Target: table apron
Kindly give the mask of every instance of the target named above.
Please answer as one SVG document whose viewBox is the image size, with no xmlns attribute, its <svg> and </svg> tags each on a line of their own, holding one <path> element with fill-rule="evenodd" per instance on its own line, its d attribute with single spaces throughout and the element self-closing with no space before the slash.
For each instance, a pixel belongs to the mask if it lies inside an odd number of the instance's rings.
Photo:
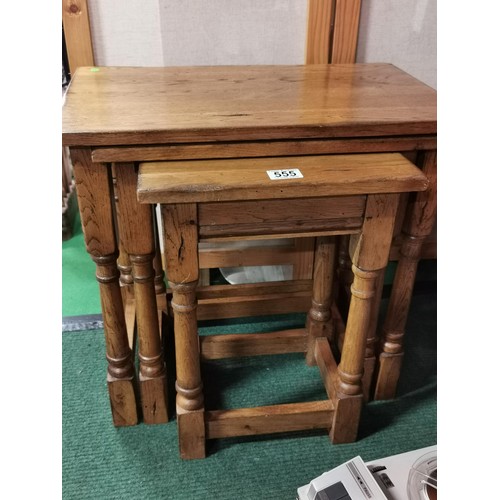
<svg viewBox="0 0 500 500">
<path fill-rule="evenodd" d="M 393 152 L 404 152 L 424 150 L 434 150 L 437 146 L 437 135 L 420 135 L 416 136 L 393 136 L 369 138 L 284 140 L 201 143 L 161 145 L 136 145 L 92 148 L 92 162 L 135 162 L 176 160 L 226 158 L 306 155 L 360 153 Z"/>
</svg>

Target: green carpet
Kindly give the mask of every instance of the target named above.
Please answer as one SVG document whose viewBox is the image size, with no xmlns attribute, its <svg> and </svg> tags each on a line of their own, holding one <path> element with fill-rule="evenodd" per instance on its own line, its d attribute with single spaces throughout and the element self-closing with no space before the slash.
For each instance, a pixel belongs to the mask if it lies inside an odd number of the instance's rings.
<svg viewBox="0 0 500 500">
<path fill-rule="evenodd" d="M 179 459 L 175 418 L 166 424 L 150 426 L 143 424 L 125 428 L 115 428 L 112 423 L 107 392 L 105 351 L 103 330 L 65 331 L 62 335 L 62 483 L 64 499 L 225 499 L 294 499 L 296 490 L 322 473 L 359 454 L 366 461 L 431 445 L 437 442 L 436 417 L 436 316 L 435 263 L 421 262 L 407 329 L 404 361 L 397 399 L 385 402 L 371 402 L 364 407 L 357 442 L 346 445 L 331 445 L 325 432 L 317 431 L 209 441 L 207 445 L 207 459 L 183 462 Z M 203 364 L 207 409 L 262 405 L 325 399 L 324 388 L 316 368 L 305 367 L 303 356 L 294 354 L 214 361 Z M 85 252 L 79 218 L 76 218 L 73 237 L 63 243 L 63 317 L 100 314 L 100 304 L 94 264 Z M 259 318 L 250 323 L 240 320 L 226 320 L 221 328 L 212 322 L 206 322 L 199 333 L 267 331 L 302 326 L 304 314 Z M 384 299 L 381 310 L 383 315 L 388 301 Z M 169 373 L 169 382 L 173 383 L 174 375 Z M 222 391 L 215 391 L 213 381 Z"/>
<path fill-rule="evenodd" d="M 426 293 L 414 296 L 409 323 L 405 358 L 398 397 L 391 401 L 370 403 L 364 407 L 357 442 L 345 445 L 331 445 L 326 434 L 320 431 L 247 438 L 236 438 L 208 441 L 208 456 L 205 460 L 181 461 L 178 457 L 176 420 L 166 424 L 150 426 L 143 424 L 126 428 L 116 428 L 112 425 L 105 379 L 106 365 L 102 330 L 67 332 L 62 334 L 63 362 L 63 499 L 197 499 L 206 498 L 231 499 L 293 499 L 297 488 L 329 469 L 359 454 L 366 461 L 431 445 L 436 443 L 436 293 Z M 224 360 L 204 364 L 203 372 L 206 383 L 206 406 L 216 408 L 281 403 L 325 398 L 324 390 L 316 368 L 306 368 L 301 355 L 282 355 Z M 286 317 L 283 323 L 275 318 L 264 318 L 247 326 L 240 321 L 226 321 L 223 331 L 258 331 L 266 325 L 271 329 L 298 325 L 302 319 L 301 315 Z M 224 394 L 211 390 L 209 381 L 216 381 Z M 207 326 L 202 333 L 211 333 L 213 326 Z"/>
<path fill-rule="evenodd" d="M 73 236 L 69 239 L 62 242 L 62 317 L 95 314 L 101 314 L 101 309 L 98 284 L 95 278 L 96 269 L 95 264 L 87 253 L 85 247 L 79 214 L 77 214 L 73 225 Z"/>
</svg>

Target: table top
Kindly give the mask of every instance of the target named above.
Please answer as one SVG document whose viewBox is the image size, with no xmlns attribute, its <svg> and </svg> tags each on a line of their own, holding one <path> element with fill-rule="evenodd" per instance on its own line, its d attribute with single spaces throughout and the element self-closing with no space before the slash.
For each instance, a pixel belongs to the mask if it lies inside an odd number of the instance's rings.
<svg viewBox="0 0 500 500">
<path fill-rule="evenodd" d="M 268 158 L 242 158 L 221 160 L 190 160 L 188 170 L 184 161 L 148 162 L 140 164 L 137 193 L 139 202 L 152 203 L 185 203 L 302 198 L 361 195 L 380 193 L 399 193 L 425 190 L 428 185 L 428 179 L 419 168 L 399 153 L 382 154 L 322 155 Z M 275 177 L 271 174 L 277 170 L 292 174 L 295 178 Z"/>
<path fill-rule="evenodd" d="M 62 114 L 63 145 L 71 146 L 96 146 L 135 145 L 248 140 L 403 136 L 419 134 L 436 134 L 436 91 L 390 64 L 367 63 L 340 65 L 286 65 L 140 68 L 136 67 L 82 67 L 77 70 L 66 93 Z"/>
</svg>

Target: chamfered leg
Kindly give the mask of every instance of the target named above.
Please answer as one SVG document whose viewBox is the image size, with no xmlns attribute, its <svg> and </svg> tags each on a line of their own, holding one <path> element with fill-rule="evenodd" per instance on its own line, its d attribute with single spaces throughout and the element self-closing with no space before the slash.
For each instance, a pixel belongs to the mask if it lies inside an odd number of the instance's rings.
<svg viewBox="0 0 500 500">
<path fill-rule="evenodd" d="M 113 218 L 111 178 L 109 167 L 105 164 L 92 162 L 89 148 L 71 148 L 71 155 L 84 237 L 87 251 L 96 264 L 96 275 L 99 285 L 106 345 L 106 356 L 108 363 L 108 372 L 107 379 L 113 422 L 117 426 L 135 425 L 138 421 L 136 396 L 134 390 L 134 382 L 135 374 L 133 358 L 128 339 L 117 265 L 118 253 Z"/>
<path fill-rule="evenodd" d="M 395 217 L 399 200 L 399 194 L 368 195 L 363 227 L 360 234 L 351 238 L 352 269 L 354 278 L 351 288 L 351 297 L 341 357 L 334 384 L 336 395 L 334 402 L 336 409 L 330 436 L 332 442 L 339 443 L 353 442 L 356 438 L 363 400 L 363 378 L 366 343 L 369 330 L 373 304 L 375 298 L 376 284 L 381 271 L 386 266 L 389 254 Z"/>
<path fill-rule="evenodd" d="M 415 194 L 408 204 L 407 213 L 403 228 L 403 239 L 386 315 L 382 331 L 381 351 L 379 355 L 379 364 L 374 396 L 376 400 L 390 399 L 395 397 L 402 364 L 404 332 L 409 312 L 415 279 L 423 242 L 432 231 L 436 214 L 436 192 L 437 186 L 436 151 L 427 151 L 421 153 L 418 159 L 422 169 L 429 179 L 429 186 L 427 190 Z"/>
<path fill-rule="evenodd" d="M 201 376 L 196 307 L 197 309 L 196 291 L 199 275 L 197 219 L 197 208 L 195 204 L 180 204 L 178 205 L 162 205 L 162 213 L 166 262 L 169 284 L 172 289 L 172 299 L 171 303 L 174 315 L 174 327 L 176 359 L 176 405 L 180 456 L 185 459 L 205 458 L 205 433 L 203 388 Z"/>
<path fill-rule="evenodd" d="M 141 403 L 144 423 L 163 423 L 168 421 L 166 385 L 166 373 L 159 328 L 155 288 L 153 263 L 155 252 L 155 245 L 152 212 L 151 206 L 139 204 L 136 197 L 137 181 L 137 172 L 133 163 L 115 163 L 116 187 L 120 205 L 119 226 L 122 242 L 131 262 L 134 285 L 139 358 L 139 382 L 141 394 Z"/>
</svg>

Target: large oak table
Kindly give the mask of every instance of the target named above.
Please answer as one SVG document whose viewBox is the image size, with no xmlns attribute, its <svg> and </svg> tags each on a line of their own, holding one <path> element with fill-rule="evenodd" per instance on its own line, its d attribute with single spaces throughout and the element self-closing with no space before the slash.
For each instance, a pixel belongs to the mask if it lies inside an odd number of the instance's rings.
<svg viewBox="0 0 500 500">
<path fill-rule="evenodd" d="M 391 64 L 356 64 L 352 65 L 173 67 L 166 68 L 82 67 L 77 70 L 68 89 L 63 108 L 63 145 L 70 149 L 86 248 L 96 265 L 101 297 L 108 365 L 108 384 L 114 425 L 134 425 L 138 420 L 134 362 L 127 326 L 126 301 L 119 283 L 133 283 L 136 327 L 138 340 L 140 402 L 144 423 L 167 422 L 166 377 L 158 315 L 158 298 L 164 295 L 153 213 L 150 207 L 137 203 L 137 163 L 149 161 L 358 153 L 401 152 L 414 160 L 429 178 L 429 189 L 407 199 L 401 207 L 391 258 L 398 260 L 389 306 L 381 334 L 381 349 L 378 355 L 375 325 L 368 339 L 366 359 L 378 360 L 375 398 L 385 398 L 394 396 L 403 354 L 402 343 L 418 261 L 429 251 L 428 239 L 434 225 L 436 206 L 436 92 Z"/>
</svg>

